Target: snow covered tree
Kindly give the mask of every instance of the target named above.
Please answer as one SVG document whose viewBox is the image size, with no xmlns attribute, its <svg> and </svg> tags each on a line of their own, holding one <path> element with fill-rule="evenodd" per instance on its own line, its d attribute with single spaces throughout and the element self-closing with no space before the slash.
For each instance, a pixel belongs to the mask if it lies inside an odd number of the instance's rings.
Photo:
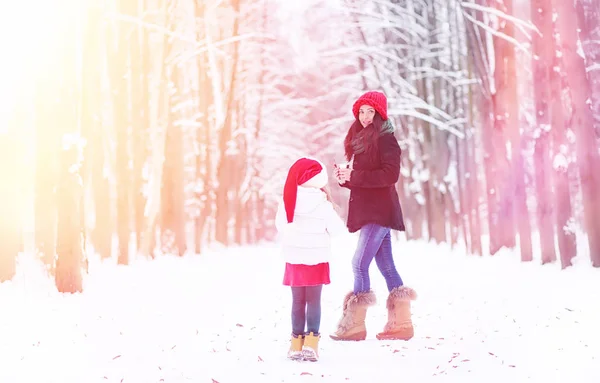
<svg viewBox="0 0 600 383">
<path fill-rule="evenodd" d="M 133 217 L 132 221 L 136 239 L 135 241 L 137 250 L 141 247 L 142 235 L 144 228 L 144 214 L 146 199 L 144 192 L 146 179 L 144 178 L 148 157 L 148 131 L 150 123 L 149 106 L 149 89 L 148 85 L 149 67 L 149 46 L 147 29 L 143 27 L 146 13 L 144 11 L 148 1 L 144 0 L 129 0 L 133 2 L 131 6 L 132 17 L 140 21 L 133 24 L 130 33 L 129 46 L 130 81 L 131 123 L 131 172 L 132 176 L 131 185 L 131 205 Z"/>
<path fill-rule="evenodd" d="M 58 200 L 57 205 L 57 235 L 56 250 L 57 256 L 55 278 L 56 286 L 59 292 L 68 293 L 74 293 L 83 291 L 82 272 L 83 267 L 87 270 L 87 259 L 84 254 L 84 247 L 83 234 L 84 230 L 83 197 L 83 185 L 79 170 L 81 162 L 82 143 L 78 140 L 78 136 L 68 134 L 63 137 L 63 147 L 61 152 L 57 191 Z M 75 117 L 71 122 L 75 122 Z"/>
<path fill-rule="evenodd" d="M 534 155 L 536 180 L 535 178 L 537 205 L 537 223 L 540 236 L 540 244 L 542 263 L 552 262 L 556 260 L 554 237 L 554 205 L 552 187 L 551 137 L 551 120 L 552 112 L 550 108 L 551 98 L 550 72 L 553 68 L 553 55 L 555 48 L 553 33 L 552 8 L 545 0 L 531 0 L 531 9 L 532 21 L 537 27 L 541 34 L 533 33 L 533 75 L 536 125 L 535 136 L 535 150 Z"/>
<path fill-rule="evenodd" d="M 79 82 L 77 72 L 79 49 L 79 37 L 80 33 L 79 24 L 64 10 L 65 14 L 59 19 L 58 47 L 57 52 L 60 59 L 58 74 L 59 84 L 55 89 L 58 101 L 56 107 L 54 123 L 54 132 L 60 139 L 57 157 L 58 168 L 56 182 L 56 201 L 57 211 L 55 284 L 59 292 L 74 293 L 83 290 L 81 270 L 84 256 L 83 251 L 84 217 L 83 206 L 83 183 L 79 172 L 82 158 L 82 147 L 84 143 L 79 138 L 79 113 L 77 108 L 79 93 Z M 78 12 L 74 14 L 78 18 Z"/>
<path fill-rule="evenodd" d="M 577 151 L 577 164 L 582 192 L 584 217 L 589 247 L 589 252 L 592 263 L 595 267 L 600 267 L 600 201 L 597 197 L 600 192 L 600 173 L 594 170 L 600 165 L 600 156 L 598 152 L 598 145 L 594 130 L 594 121 L 591 106 L 591 86 L 587 76 L 584 58 L 580 56 L 577 49 L 579 38 L 577 30 L 577 14 L 572 3 L 561 1 L 552 1 L 557 14 L 557 29 L 560 35 L 561 49 L 566 76 L 569 86 L 572 103 L 572 113 Z"/>
<path fill-rule="evenodd" d="M 579 36 L 585 57 L 585 61 L 587 76 L 591 90 L 591 106 L 594 118 L 594 127 L 597 138 L 600 138 L 600 0 L 576 0 L 576 13 L 577 13 Z"/>
<path fill-rule="evenodd" d="M 19 202 L 19 197 L 23 190 L 17 168 L 15 164 L 19 162 L 19 149 L 17 128 L 22 127 L 10 122 L 6 122 L 7 126 L 0 127 L 0 152 L 9 160 L 0 165 L 0 179 L 2 183 L 0 190 L 0 235 L 2 239 L 0 251 L 0 283 L 12 279 L 16 271 L 16 258 L 21 249 L 22 226 L 21 217 L 22 208 Z"/>
<path fill-rule="evenodd" d="M 83 49 L 82 66 L 86 70 L 82 72 L 81 95 L 81 105 L 80 124 L 82 131 L 82 135 L 86 142 L 83 155 L 84 159 L 83 167 L 81 172 L 85 185 L 91 189 L 91 200 L 86 204 L 86 210 L 93 218 L 93 226 L 90 235 L 91 242 L 95 250 L 103 259 L 110 258 L 112 251 L 112 207 L 110 195 L 109 173 L 106 169 L 110 168 L 109 147 L 109 137 L 102 123 L 102 84 L 104 70 L 103 59 L 106 51 L 103 42 L 102 14 L 104 8 L 100 1 L 90 2 L 86 12 L 86 19 L 83 39 L 84 43 Z"/>
<path fill-rule="evenodd" d="M 243 244 L 274 238 L 273 218 L 288 167 L 298 156 L 317 156 L 329 166 L 343 158 L 343 138 L 352 121 L 351 104 L 365 90 L 382 90 L 388 97 L 389 111 L 403 155 L 398 190 L 404 211 L 408 238 L 465 245 L 470 254 L 496 254 L 502 248 L 519 248 L 523 262 L 533 260 L 538 232 L 542 264 L 555 262 L 557 248 L 564 268 L 576 254 L 575 235 L 587 234 L 593 266 L 600 266 L 600 204 L 594 197 L 600 189 L 600 178 L 590 169 L 598 163 L 597 0 L 578 0 L 574 3 L 505 0 L 429 1 L 310 0 L 299 2 L 242 0 L 191 2 L 172 0 L 90 0 L 69 9 L 82 18 L 57 17 L 47 21 L 56 51 L 40 51 L 48 70 L 61 76 L 36 76 L 33 102 L 35 122 L 36 165 L 32 179 L 36 247 L 50 270 L 54 268 L 56 251 L 65 252 L 65 219 L 78 210 L 85 215 L 84 228 L 95 251 L 104 259 L 112 258 L 113 240 L 118 240 L 117 263 L 129 264 L 133 244 L 141 256 L 155 256 L 155 251 L 183 255 L 192 241 L 197 254 L 208 244 Z M 79 205 L 65 203 L 55 191 L 73 181 L 65 178 L 61 136 L 78 131 L 87 140 L 81 172 L 84 188 L 67 191 L 84 199 Z M 332 186 L 334 201 L 343 202 L 349 191 Z M 57 201 L 61 244 L 57 249 Z M 64 33 L 82 28 L 76 38 Z M 489 248 L 483 252 L 484 237 L 489 236 Z"/>
<path fill-rule="evenodd" d="M 110 37 L 107 41 L 108 65 L 109 69 L 113 116 L 113 123 L 116 147 L 115 152 L 116 202 L 116 215 L 118 246 L 118 263 L 125 265 L 129 263 L 129 241 L 131 233 L 131 171 L 129 150 L 131 118 L 129 113 L 130 109 L 130 96 L 128 80 L 129 74 L 129 54 L 133 27 L 131 23 L 120 20 L 116 20 L 112 26 Z M 123 16 L 134 16 L 138 13 L 135 7 L 136 3 L 129 0 L 116 0 L 116 11 Z"/>
</svg>

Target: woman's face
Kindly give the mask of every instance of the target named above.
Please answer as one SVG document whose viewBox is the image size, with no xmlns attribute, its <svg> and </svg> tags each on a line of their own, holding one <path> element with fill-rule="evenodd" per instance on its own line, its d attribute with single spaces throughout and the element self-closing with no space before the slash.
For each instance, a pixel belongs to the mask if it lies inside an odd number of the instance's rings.
<svg viewBox="0 0 600 383">
<path fill-rule="evenodd" d="M 359 110 L 359 120 L 361 123 L 363 127 L 367 127 L 368 125 L 372 123 L 375 114 L 375 110 L 372 106 L 368 105 L 362 105 Z"/>
</svg>

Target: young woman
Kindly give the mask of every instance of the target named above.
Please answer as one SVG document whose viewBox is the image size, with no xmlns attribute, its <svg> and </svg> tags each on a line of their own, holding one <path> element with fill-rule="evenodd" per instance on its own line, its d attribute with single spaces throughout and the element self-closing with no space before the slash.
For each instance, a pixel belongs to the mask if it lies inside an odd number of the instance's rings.
<svg viewBox="0 0 600 383">
<path fill-rule="evenodd" d="M 387 300 L 388 321 L 381 333 L 377 334 L 377 339 L 402 339 L 407 340 L 413 337 L 414 333 L 411 317 L 410 301 L 417 298 L 414 290 L 405 286 L 395 266 L 392 253 L 390 230 L 405 231 L 400 203 L 395 185 L 399 178 L 401 150 L 394 135 L 394 128 L 387 116 L 387 98 L 383 93 L 371 91 L 362 95 L 353 105 L 353 113 L 356 119 L 349 129 L 344 142 L 345 155 L 350 165 L 346 167 L 335 167 L 335 175 L 340 185 L 350 189 L 350 195 L 347 226 L 350 232 L 360 231 L 357 248 L 352 261 L 354 276 L 354 289 L 345 296 L 343 304 L 343 312 L 336 332 L 329 336 L 335 340 L 365 340 L 367 335 L 365 323 L 367 308 L 375 304 L 377 298 L 371 288 L 368 269 L 374 258 L 380 272 L 385 279 L 389 293 Z"/>
</svg>

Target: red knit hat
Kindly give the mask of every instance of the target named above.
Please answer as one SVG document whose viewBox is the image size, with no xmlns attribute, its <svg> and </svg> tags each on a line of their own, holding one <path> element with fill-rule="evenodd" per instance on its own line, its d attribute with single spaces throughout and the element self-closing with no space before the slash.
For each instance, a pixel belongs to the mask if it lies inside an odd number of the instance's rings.
<svg viewBox="0 0 600 383">
<path fill-rule="evenodd" d="M 384 93 L 375 91 L 369 91 L 362 95 L 353 105 L 352 111 L 356 119 L 358 119 L 359 111 L 361 106 L 366 105 L 372 106 L 375 110 L 379 113 L 383 120 L 388 120 L 387 111 L 387 99 Z"/>
<path fill-rule="evenodd" d="M 293 222 L 294 213 L 296 204 L 297 192 L 297 187 L 302 185 L 319 188 L 325 187 L 328 180 L 326 170 L 322 164 L 316 160 L 305 158 L 300 158 L 290 167 L 284 187 L 283 198 L 288 223 Z"/>
</svg>

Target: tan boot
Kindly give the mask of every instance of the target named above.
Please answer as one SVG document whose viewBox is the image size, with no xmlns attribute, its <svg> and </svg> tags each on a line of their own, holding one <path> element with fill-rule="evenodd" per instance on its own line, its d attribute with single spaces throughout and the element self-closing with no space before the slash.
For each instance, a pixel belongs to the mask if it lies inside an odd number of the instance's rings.
<svg viewBox="0 0 600 383">
<path fill-rule="evenodd" d="M 340 319 L 336 332 L 332 335 L 329 336 L 334 340 L 358 341 L 365 340 L 367 332 L 365 322 L 368 307 L 373 306 L 376 302 L 376 295 L 371 291 L 357 294 L 352 292 L 348 293 L 344 299 L 342 319 Z"/>
<path fill-rule="evenodd" d="M 319 357 L 318 349 L 318 345 L 320 337 L 319 333 L 315 335 L 312 331 L 310 334 L 306 335 L 304 340 L 304 344 L 302 348 L 302 355 L 304 360 L 311 361 L 317 361 Z"/>
<path fill-rule="evenodd" d="M 304 341 L 304 336 L 302 335 L 295 336 L 297 335 L 292 334 L 290 347 L 287 356 L 289 359 L 296 360 L 302 359 L 302 352 Z"/>
<path fill-rule="evenodd" d="M 411 310 L 410 301 L 416 299 L 417 295 L 413 289 L 403 286 L 393 289 L 389 294 L 386 305 L 388 310 L 388 321 L 384 327 L 384 331 L 376 335 L 377 339 L 382 340 L 410 340 L 414 335 L 414 330 L 411 318 Z"/>
</svg>

